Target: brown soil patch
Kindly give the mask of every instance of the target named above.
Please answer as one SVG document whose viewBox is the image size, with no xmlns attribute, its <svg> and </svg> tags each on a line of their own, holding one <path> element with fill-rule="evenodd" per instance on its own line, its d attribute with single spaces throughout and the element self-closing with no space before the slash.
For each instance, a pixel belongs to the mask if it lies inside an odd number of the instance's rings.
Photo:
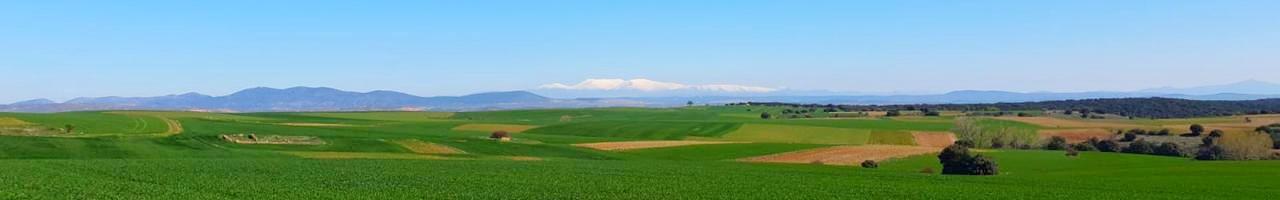
<svg viewBox="0 0 1280 200">
<path fill-rule="evenodd" d="M 628 141 L 624 142 L 606 142 L 594 143 L 574 144 L 573 146 L 583 147 L 600 150 L 613 151 L 655 148 L 683 146 L 695 145 L 716 144 L 741 143 L 746 143 L 744 142 L 714 141 Z"/>
<path fill-rule="evenodd" d="M 326 142 L 316 137 L 308 136 L 291 136 L 269 135 L 241 134 L 226 134 L 219 137 L 225 141 L 240 144 L 267 144 L 290 145 L 321 145 L 326 144 Z"/>
<path fill-rule="evenodd" d="M 809 164 L 814 163 L 819 163 L 829 165 L 857 165 L 866 160 L 870 160 L 881 161 L 894 158 L 899 158 L 932 153 L 940 152 L 942 148 L 932 147 L 909 146 L 887 145 L 865 145 L 863 146 L 841 146 L 813 149 L 776 154 L 756 157 L 740 159 L 740 161 L 751 162 L 784 163 Z"/>
<path fill-rule="evenodd" d="M 1114 128 L 1118 129 L 1139 128 L 1144 128 L 1144 126 L 1135 124 L 1130 124 L 1107 122 L 1076 120 L 1065 119 L 1050 117 L 996 117 L 996 119 L 1015 121 L 1032 124 L 1048 128 Z"/>
<path fill-rule="evenodd" d="M 1064 137 L 1068 143 L 1076 143 L 1086 141 L 1091 138 L 1106 139 L 1110 138 L 1114 136 L 1114 132 L 1104 129 L 1066 129 L 1064 130 L 1042 130 L 1038 131 L 1038 134 L 1041 139 L 1047 139 L 1056 136 Z"/>
<path fill-rule="evenodd" d="M 937 147 L 944 148 L 952 144 L 957 140 L 954 134 L 949 132 L 911 132 L 912 135 L 916 144 L 923 147 Z"/>
<path fill-rule="evenodd" d="M 449 146 L 443 145 L 411 139 L 406 140 L 402 140 L 394 141 L 394 143 L 403 147 L 415 153 L 422 154 L 466 154 L 466 152 Z"/>
</svg>

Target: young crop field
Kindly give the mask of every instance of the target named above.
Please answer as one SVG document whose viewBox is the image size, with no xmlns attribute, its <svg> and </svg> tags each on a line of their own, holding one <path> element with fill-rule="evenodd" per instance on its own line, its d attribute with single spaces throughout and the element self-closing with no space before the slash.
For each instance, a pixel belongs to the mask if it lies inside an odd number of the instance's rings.
<svg viewBox="0 0 1280 200">
<path fill-rule="evenodd" d="M 134 199 L 143 197 L 165 199 L 437 199 L 442 198 L 621 199 L 946 199 L 979 197 L 997 199 L 1269 199 L 1280 186 L 1277 161 L 1195 161 L 1188 158 L 1114 153 L 1084 152 L 1078 157 L 1066 157 L 1062 151 L 983 149 L 975 152 L 999 161 L 1001 173 L 995 176 L 957 176 L 937 174 L 942 168 L 935 154 L 957 137 L 951 132 L 962 117 L 924 117 L 760 119 L 759 112 L 780 112 L 782 108 L 714 106 L 664 109 L 620 108 L 523 110 L 451 113 L 411 112 L 261 113 L 220 113 L 133 111 L 81 112 L 45 114 L 0 113 L 3 127 L 73 128 L 74 134 L 0 136 L 0 199 Z M 977 117 L 974 123 L 989 129 L 1012 129 L 1069 134 L 1074 130 L 1107 130 L 1117 123 L 1152 128 L 1153 120 L 1120 121 L 1112 118 L 1103 123 L 1082 119 L 1052 118 L 1054 123 L 1073 124 L 1072 129 L 1045 127 L 1039 117 L 1031 120 Z M 320 143 L 271 143 L 278 138 L 303 138 Z M 879 169 L 865 169 L 857 166 L 863 160 L 879 160 Z M 490 138 L 491 131 L 510 131 L 508 139 Z M 1194 122 L 1233 123 L 1214 118 Z M 1180 126 L 1189 120 L 1161 122 Z M 228 141 L 224 135 L 234 135 L 238 142 Z"/>
</svg>

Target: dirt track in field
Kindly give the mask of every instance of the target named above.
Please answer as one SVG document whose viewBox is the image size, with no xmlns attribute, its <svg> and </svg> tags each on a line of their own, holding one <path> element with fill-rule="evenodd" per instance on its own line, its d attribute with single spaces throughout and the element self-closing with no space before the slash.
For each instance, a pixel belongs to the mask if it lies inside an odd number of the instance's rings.
<svg viewBox="0 0 1280 200">
<path fill-rule="evenodd" d="M 716 141 L 627 141 L 623 142 L 608 142 L 592 143 L 574 144 L 573 146 L 583 147 L 600 150 L 613 151 L 632 150 L 641 149 L 671 147 L 695 145 L 715 144 L 746 143 L 744 142 Z"/>
<path fill-rule="evenodd" d="M 165 122 L 168 128 L 167 128 L 166 132 L 163 133 L 163 135 L 176 135 L 181 133 L 185 130 L 184 129 L 182 125 L 179 121 L 167 118 L 159 118 Z"/>
<path fill-rule="evenodd" d="M 887 159 L 908 157 L 911 156 L 939 152 L 942 148 L 934 147 L 911 146 L 889 145 L 864 145 L 862 146 L 841 146 L 804 150 L 770 155 L 740 159 L 740 161 L 749 162 L 784 163 L 807 164 L 844 165 L 857 165 L 866 160 L 882 161 Z"/>
<path fill-rule="evenodd" d="M 393 142 L 415 153 L 422 154 L 466 154 L 466 152 L 449 146 L 409 139 L 410 140 L 400 140 Z"/>
</svg>

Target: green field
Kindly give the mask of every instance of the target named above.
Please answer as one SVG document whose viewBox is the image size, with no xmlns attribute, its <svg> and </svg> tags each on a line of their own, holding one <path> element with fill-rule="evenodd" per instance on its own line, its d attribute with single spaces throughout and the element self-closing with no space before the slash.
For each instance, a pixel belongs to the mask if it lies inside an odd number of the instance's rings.
<svg viewBox="0 0 1280 200">
<path fill-rule="evenodd" d="M 401 112 L 282 113 L 110 112 L 81 112 L 46 114 L 0 113 L 0 117 L 19 120 L 26 123 L 0 124 L 0 128 L 48 127 L 59 128 L 73 124 L 76 133 L 45 135 L 0 135 L 0 199 L 381 199 L 506 199 L 510 198 L 555 199 L 957 199 L 979 198 L 1002 199 L 1271 199 L 1280 185 L 1280 161 L 1194 161 L 1187 158 L 1088 152 L 1077 158 L 1066 158 L 1061 151 L 985 150 L 981 153 L 999 161 L 1001 175 L 985 177 L 939 175 L 940 162 L 932 154 L 885 160 L 879 169 L 808 164 L 767 164 L 738 162 L 739 159 L 840 145 L 886 144 L 915 145 L 911 132 L 946 132 L 955 126 L 955 117 L 759 119 L 759 112 L 781 110 L 769 107 L 719 106 L 664 109 L 626 108 L 524 110 L 451 113 Z M 744 142 L 608 151 L 573 146 L 581 143 L 688 140 Z M 237 144 L 220 139 L 222 134 L 244 134 L 315 137 L 326 142 L 320 145 L 282 144 Z M 449 155 L 419 154 L 396 142 L 411 139 L 446 146 L 466 153 Z M 981 126 L 1034 130 L 1041 128 L 1027 123 L 982 118 L 977 121 Z M 504 142 L 487 138 L 491 128 L 531 128 Z M 177 121 L 181 133 L 161 134 L 175 129 L 166 120 Z M 1190 121 L 1226 121 L 1218 119 L 1188 119 Z M 1154 123 L 1146 120 L 1133 120 L 1133 124 Z M 934 173 L 919 173 L 929 167 Z M 466 124 L 482 125 L 457 129 Z"/>
</svg>

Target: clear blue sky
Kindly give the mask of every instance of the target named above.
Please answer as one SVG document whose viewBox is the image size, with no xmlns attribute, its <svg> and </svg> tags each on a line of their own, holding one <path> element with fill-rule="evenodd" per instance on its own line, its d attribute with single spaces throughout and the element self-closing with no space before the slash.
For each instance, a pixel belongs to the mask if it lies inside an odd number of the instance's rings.
<svg viewBox="0 0 1280 200">
<path fill-rule="evenodd" d="M 358 91 L 389 89 L 421 95 L 454 95 L 485 91 L 530 89 L 551 82 L 575 83 L 588 78 L 640 78 L 692 84 L 726 83 L 758 86 L 847 91 L 944 91 L 960 89 L 990 89 L 1024 91 L 1128 90 L 1162 86 L 1188 86 L 1225 83 L 1253 79 L 1280 83 L 1280 1 L 1114 1 L 1007 1 L 400 1 L 44 1 L 0 1 L 0 103 L 42 97 L 60 100 L 80 96 L 146 96 L 190 92 L 222 95 L 249 87 L 325 86 Z"/>
</svg>

